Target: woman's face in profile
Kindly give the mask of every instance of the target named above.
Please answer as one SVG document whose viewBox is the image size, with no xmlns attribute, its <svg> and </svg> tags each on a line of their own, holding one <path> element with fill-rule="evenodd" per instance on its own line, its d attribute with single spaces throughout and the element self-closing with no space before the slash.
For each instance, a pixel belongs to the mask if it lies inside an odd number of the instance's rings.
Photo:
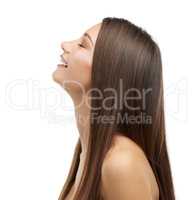
<svg viewBox="0 0 192 200">
<path fill-rule="evenodd" d="M 81 37 L 75 40 L 69 41 L 65 41 L 61 42 L 61 47 L 63 51 L 64 52 L 60 55 L 61 59 L 61 64 L 58 64 L 57 68 L 53 73 L 53 79 L 69 91 L 74 90 L 76 91 L 80 89 L 80 87 L 86 90 L 89 89 L 90 85 L 91 77 L 91 69 L 94 50 L 96 41 L 101 25 L 100 23 L 93 26 L 85 32 L 84 33 Z M 64 64 L 66 60 L 67 66 L 64 65 Z"/>
</svg>

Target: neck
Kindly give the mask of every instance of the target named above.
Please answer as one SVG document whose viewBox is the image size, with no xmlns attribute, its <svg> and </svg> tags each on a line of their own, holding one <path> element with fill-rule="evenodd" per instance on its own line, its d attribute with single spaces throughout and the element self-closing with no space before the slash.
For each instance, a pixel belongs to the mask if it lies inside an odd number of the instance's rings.
<svg viewBox="0 0 192 200">
<path fill-rule="evenodd" d="M 82 151 L 80 157 L 80 158 L 84 159 L 85 156 L 87 151 L 88 145 L 89 134 L 90 120 L 89 122 L 90 116 L 90 104 L 88 96 L 84 95 L 76 94 L 74 97 L 74 94 L 72 98 L 75 108 L 75 114 L 77 126 L 79 133 L 81 144 Z"/>
</svg>

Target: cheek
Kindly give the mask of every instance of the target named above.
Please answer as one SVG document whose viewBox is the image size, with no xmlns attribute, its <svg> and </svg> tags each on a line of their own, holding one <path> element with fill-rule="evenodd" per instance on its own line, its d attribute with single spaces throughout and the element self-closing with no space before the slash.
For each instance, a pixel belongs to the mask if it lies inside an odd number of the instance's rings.
<svg viewBox="0 0 192 200">
<path fill-rule="evenodd" d="M 90 87 L 91 75 L 91 69 L 92 57 L 92 53 L 88 51 L 82 49 L 82 50 L 77 51 L 70 55 L 68 62 L 69 68 L 67 69 L 69 73 L 70 78 L 74 80 L 79 82 L 86 90 Z"/>
<path fill-rule="evenodd" d="M 89 67 L 90 69 L 91 65 L 91 53 L 85 50 L 81 50 L 74 52 L 69 58 L 68 63 L 69 61 L 69 66 L 71 66 L 73 68 L 80 68 L 87 67 L 85 68 Z"/>
</svg>

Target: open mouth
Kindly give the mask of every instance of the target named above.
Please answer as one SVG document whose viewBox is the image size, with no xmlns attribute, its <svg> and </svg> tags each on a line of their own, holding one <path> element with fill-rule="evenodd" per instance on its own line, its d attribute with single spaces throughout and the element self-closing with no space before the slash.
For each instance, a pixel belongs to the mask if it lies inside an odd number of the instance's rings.
<svg viewBox="0 0 192 200">
<path fill-rule="evenodd" d="M 56 65 L 59 67 L 63 67 L 67 68 L 68 66 L 64 64 L 60 64 Z"/>
<path fill-rule="evenodd" d="M 68 63 L 67 62 L 63 56 L 64 55 L 60 55 L 60 60 L 62 63 L 63 64 L 58 64 L 58 66 L 68 67 Z"/>
</svg>

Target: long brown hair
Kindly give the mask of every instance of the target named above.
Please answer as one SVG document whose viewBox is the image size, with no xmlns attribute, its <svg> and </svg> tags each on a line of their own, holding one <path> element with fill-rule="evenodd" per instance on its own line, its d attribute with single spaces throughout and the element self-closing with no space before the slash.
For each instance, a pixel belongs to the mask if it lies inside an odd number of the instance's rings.
<svg viewBox="0 0 192 200">
<path fill-rule="evenodd" d="M 164 100 L 161 53 L 157 44 L 145 30 L 122 18 L 108 17 L 103 19 L 102 23 L 95 46 L 92 65 L 91 84 L 91 88 L 97 88 L 103 93 L 103 98 L 91 98 L 91 108 L 90 112 L 93 117 L 90 122 L 90 129 L 88 149 L 85 166 L 81 180 L 75 195 L 74 200 L 98 200 L 102 199 L 101 192 L 101 169 L 103 160 L 112 143 L 112 139 L 115 131 L 121 132 L 127 137 L 131 139 L 141 147 L 150 163 L 159 187 L 159 200 L 175 200 L 174 191 L 170 166 L 166 142 L 164 110 Z M 80 160 L 81 144 L 79 139 L 77 143 L 70 171 L 62 191 L 58 200 L 64 200 L 74 182 Z M 126 101 L 120 101 L 121 107 L 117 106 L 117 102 L 111 96 L 110 92 L 105 91 L 106 88 L 113 88 L 116 92 L 118 98 L 128 90 L 134 88 L 131 92 L 131 98 Z M 119 123 L 118 116 L 124 116 L 127 114 L 132 117 L 143 116 L 143 112 L 148 118 L 139 123 L 129 123 L 123 122 Z M 138 91 L 141 93 L 150 88 L 150 90 L 147 94 L 145 100 L 145 107 L 142 106 L 143 102 L 138 96 Z M 108 123 L 98 122 L 98 118 L 102 116 L 108 117 L 113 120 Z M 97 91 L 92 90 L 91 97 L 97 97 Z M 103 104 L 104 99 L 108 99 L 106 103 L 109 109 L 104 108 Z M 123 84 L 123 89 L 119 91 L 120 84 Z"/>
</svg>

